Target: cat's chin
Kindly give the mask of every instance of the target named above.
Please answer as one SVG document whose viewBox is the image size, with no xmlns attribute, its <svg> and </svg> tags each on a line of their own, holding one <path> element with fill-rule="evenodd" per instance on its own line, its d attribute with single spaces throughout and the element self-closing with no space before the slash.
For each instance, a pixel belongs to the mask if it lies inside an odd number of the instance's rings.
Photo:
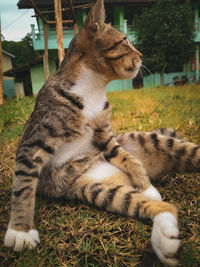
<svg viewBox="0 0 200 267">
<path fill-rule="evenodd" d="M 124 72 L 123 79 L 134 79 L 137 75 L 139 71 L 139 68 L 131 70 L 127 70 Z"/>
<path fill-rule="evenodd" d="M 135 70 L 131 78 L 133 79 L 138 75 L 139 69 Z"/>
</svg>

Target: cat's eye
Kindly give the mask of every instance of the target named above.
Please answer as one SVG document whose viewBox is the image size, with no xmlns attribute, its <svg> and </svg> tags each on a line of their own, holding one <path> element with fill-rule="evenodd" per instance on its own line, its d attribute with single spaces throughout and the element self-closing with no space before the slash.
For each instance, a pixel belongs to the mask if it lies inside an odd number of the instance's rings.
<svg viewBox="0 0 200 267">
<path fill-rule="evenodd" d="M 129 44 L 129 42 L 127 37 L 124 37 L 123 40 L 128 46 Z"/>
</svg>

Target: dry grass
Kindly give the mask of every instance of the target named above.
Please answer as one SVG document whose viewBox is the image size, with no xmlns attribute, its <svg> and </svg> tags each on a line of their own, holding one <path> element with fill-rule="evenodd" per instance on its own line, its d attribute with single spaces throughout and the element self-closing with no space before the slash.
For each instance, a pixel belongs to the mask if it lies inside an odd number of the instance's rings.
<svg viewBox="0 0 200 267">
<path fill-rule="evenodd" d="M 123 266 L 156 267 L 162 266 L 156 258 L 151 248 L 150 239 L 152 223 L 148 220 L 140 220 L 133 218 L 127 218 L 116 215 L 109 214 L 105 211 L 92 208 L 80 203 L 70 202 L 65 199 L 55 201 L 39 197 L 37 199 L 35 217 L 35 222 L 40 233 L 41 243 L 35 250 L 31 251 L 26 250 L 19 254 L 3 246 L 3 239 L 9 218 L 11 186 L 15 155 L 20 130 L 16 132 L 16 127 L 21 126 L 30 112 L 34 102 L 33 99 L 20 100 L 20 107 L 15 100 L 9 101 L 4 107 L 0 109 L 0 113 L 3 123 L 0 148 L 0 221 L 1 225 L 0 240 L 0 266 L 7 266 L 93 266 Z M 137 130 L 151 130 L 163 126 L 176 128 L 185 138 L 200 144 L 200 118 L 199 114 L 200 106 L 200 87 L 192 87 L 166 88 L 159 88 L 148 90 L 129 91 L 109 94 L 109 99 L 113 107 L 112 116 L 113 126 L 116 131 L 121 132 Z M 200 199 L 199 195 L 200 185 L 200 175 L 176 175 L 172 177 L 164 177 L 154 184 L 160 191 L 164 199 L 173 203 L 178 207 L 180 219 L 179 223 L 183 244 L 183 250 L 180 260 L 180 266 L 190 266 L 195 267 L 200 266 Z M 8 123 L 4 124 L 6 117 L 6 113 L 10 114 Z M 16 109 L 15 114 L 10 111 L 9 106 L 12 106 L 12 110 Z"/>
</svg>

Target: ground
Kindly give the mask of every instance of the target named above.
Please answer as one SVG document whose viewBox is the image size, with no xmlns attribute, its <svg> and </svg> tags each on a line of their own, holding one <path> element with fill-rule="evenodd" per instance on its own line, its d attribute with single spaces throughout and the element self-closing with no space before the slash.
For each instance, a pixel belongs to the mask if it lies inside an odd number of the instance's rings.
<svg viewBox="0 0 200 267">
<path fill-rule="evenodd" d="M 24 125 L 34 106 L 35 98 L 24 98 L 6 101 L 5 105 L 0 108 L 0 223 L 1 227 L 0 238 L 0 260 L 1 266 L 75 266 L 127 266 L 150 267 L 159 267 L 163 266 L 157 259 L 151 248 L 150 240 L 152 223 L 150 220 L 140 220 L 136 218 L 128 218 L 107 213 L 103 210 L 99 210 L 81 203 L 76 203 L 65 199 L 53 200 L 37 197 L 35 213 L 35 222 L 40 234 L 41 244 L 33 251 L 26 250 L 19 254 L 14 252 L 10 249 L 4 247 L 3 242 L 4 235 L 9 219 L 11 190 L 15 156 L 18 141 Z M 176 129 L 181 136 L 193 142 L 200 144 L 200 86 L 186 86 L 182 87 L 171 87 L 146 89 L 112 93 L 107 94 L 112 107 L 112 119 L 113 127 L 117 132 L 138 131 L 149 131 L 162 127 L 171 127 Z M 200 174 L 189 175 L 184 174 L 162 177 L 154 184 L 161 193 L 163 199 L 176 205 L 179 211 L 179 224 L 183 246 L 183 250 L 180 256 L 180 266 L 187 267 L 195 267 L 200 266 Z"/>
</svg>

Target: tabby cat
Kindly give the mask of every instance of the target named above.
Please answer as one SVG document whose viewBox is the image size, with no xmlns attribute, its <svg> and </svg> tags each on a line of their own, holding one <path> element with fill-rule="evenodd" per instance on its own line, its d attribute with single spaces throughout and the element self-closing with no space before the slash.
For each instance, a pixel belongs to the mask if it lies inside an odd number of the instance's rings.
<svg viewBox="0 0 200 267">
<path fill-rule="evenodd" d="M 34 209 L 36 192 L 55 198 L 65 196 L 70 199 L 77 199 L 115 213 L 127 216 L 133 216 L 137 214 L 142 218 L 152 218 L 153 226 L 151 241 L 156 254 L 163 263 L 173 266 L 177 264 L 176 254 L 180 246 L 179 233 L 177 222 L 177 209 L 172 205 L 162 201 L 160 194 L 151 184 L 149 178 L 155 178 L 170 172 L 200 172 L 200 148 L 196 145 L 179 139 L 173 131 L 162 129 L 158 132 L 143 133 L 139 132 L 115 135 L 112 130 L 110 120 L 110 106 L 106 96 L 106 84 L 115 79 L 130 79 L 136 76 L 142 64 L 141 53 L 134 48 L 124 33 L 118 31 L 109 24 L 105 24 L 105 14 L 103 0 L 97 0 L 96 4 L 89 13 L 83 26 L 71 42 L 65 58 L 56 73 L 50 77 L 38 94 L 34 110 L 25 126 L 24 132 L 19 143 L 16 159 L 16 168 L 13 186 L 11 216 L 5 238 L 5 246 L 12 247 L 14 251 L 20 251 L 26 246 L 32 250 L 40 242 L 38 233 L 34 224 Z"/>
</svg>

